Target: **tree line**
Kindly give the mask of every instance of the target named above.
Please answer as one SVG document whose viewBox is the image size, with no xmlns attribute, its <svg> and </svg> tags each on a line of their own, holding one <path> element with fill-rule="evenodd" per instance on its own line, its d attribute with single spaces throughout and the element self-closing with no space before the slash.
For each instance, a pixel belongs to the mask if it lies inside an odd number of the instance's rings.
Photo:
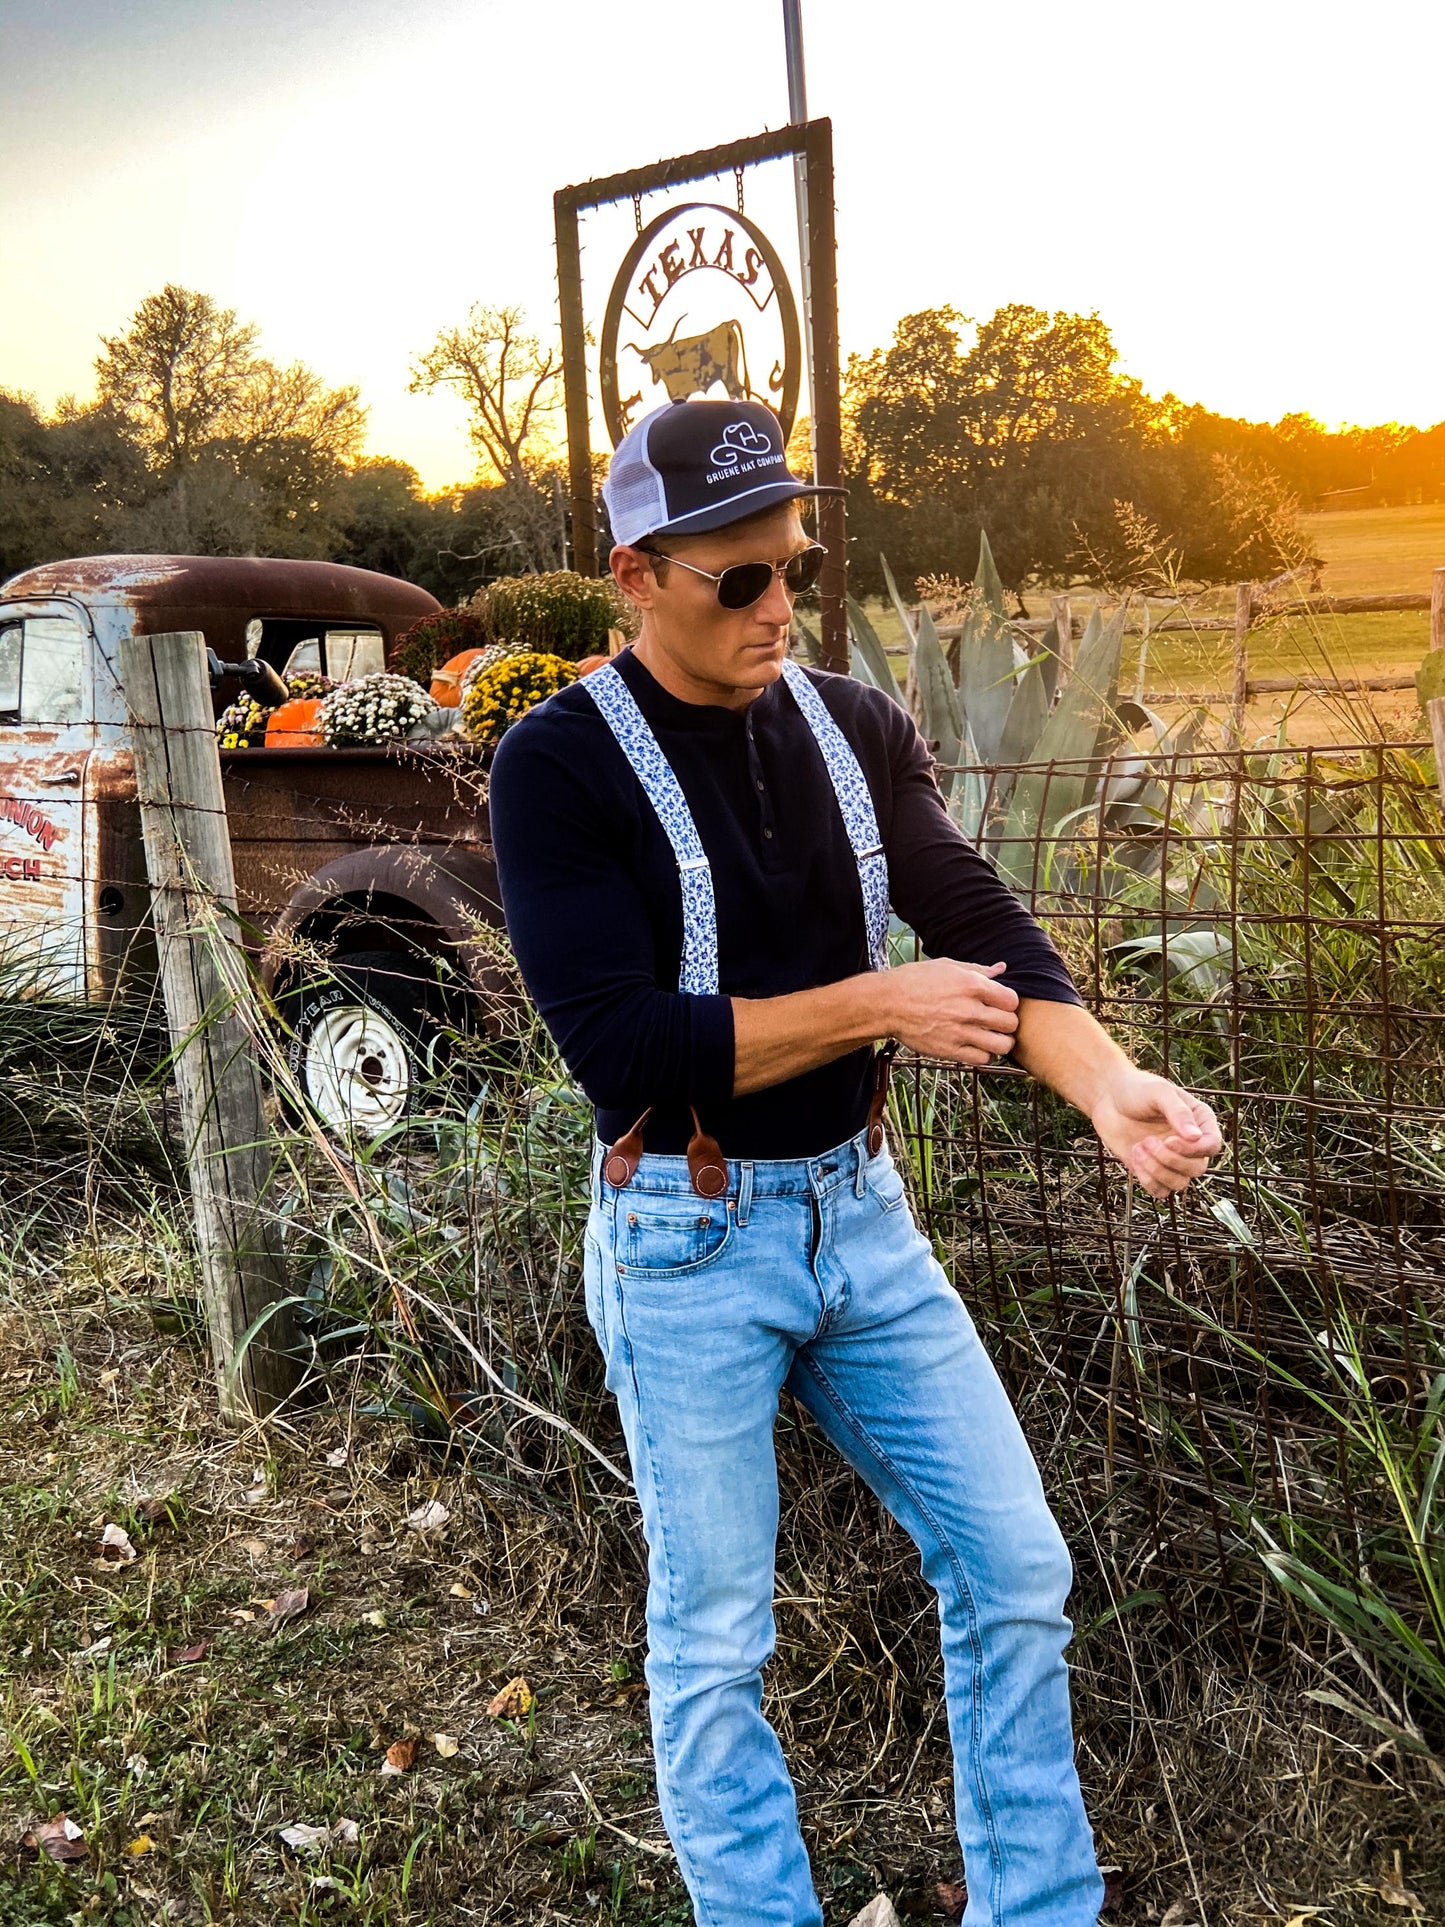
<svg viewBox="0 0 1445 1927">
<path fill-rule="evenodd" d="M 888 345 L 849 360 L 844 389 L 851 570 L 860 593 L 880 588 L 879 552 L 887 552 L 900 579 L 970 573 L 982 529 L 1012 589 L 1086 581 L 1119 587 L 1205 584 L 1268 576 L 1313 560 L 1299 520 L 1302 507 L 1445 501 L 1445 422 L 1424 430 L 1394 424 L 1332 431 L 1304 414 L 1267 424 L 1231 419 L 1168 395 L 1156 399 L 1118 369 L 1114 341 L 1101 319 L 1010 304 L 976 326 L 947 306 L 904 317 Z M 0 575 L 62 556 L 104 552 L 252 553 L 332 559 L 406 576 L 452 602 L 494 576 L 562 566 L 567 556 L 566 484 L 555 444 L 561 358 L 513 308 L 475 307 L 463 323 L 443 330 L 410 371 L 413 392 L 451 389 L 466 403 L 478 470 L 471 481 L 428 493 L 407 463 L 363 454 L 366 412 L 356 387 L 331 387 L 302 363 L 280 366 L 262 353 L 257 330 L 204 294 L 170 285 L 145 299 L 121 333 L 101 339 L 94 398 L 42 412 L 30 398 L 0 389 Z"/>
</svg>

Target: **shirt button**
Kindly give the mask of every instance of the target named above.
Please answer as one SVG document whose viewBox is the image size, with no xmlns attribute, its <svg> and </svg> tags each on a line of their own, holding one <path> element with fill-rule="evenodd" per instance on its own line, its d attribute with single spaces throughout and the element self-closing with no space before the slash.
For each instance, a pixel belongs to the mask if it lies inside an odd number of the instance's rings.
<svg viewBox="0 0 1445 1927">
<path fill-rule="evenodd" d="M 773 836 L 772 830 L 768 828 L 764 828 L 763 832 L 764 838 L 771 840 Z"/>
<path fill-rule="evenodd" d="M 756 782 L 756 787 L 759 792 L 764 790 L 765 786 L 763 781 L 759 779 Z"/>
</svg>

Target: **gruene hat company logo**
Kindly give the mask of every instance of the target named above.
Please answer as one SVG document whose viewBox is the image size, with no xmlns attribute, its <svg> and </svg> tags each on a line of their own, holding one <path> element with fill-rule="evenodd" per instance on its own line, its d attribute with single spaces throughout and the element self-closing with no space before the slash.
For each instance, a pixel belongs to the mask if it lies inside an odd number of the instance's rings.
<svg viewBox="0 0 1445 1927">
<path fill-rule="evenodd" d="M 640 232 L 620 267 L 609 298 L 600 341 L 600 383 L 604 416 L 614 448 L 639 418 L 661 402 L 722 391 L 731 401 L 762 400 L 780 416 L 785 439 L 796 415 L 802 350 L 797 307 L 783 263 L 767 236 L 741 212 L 712 204 L 688 204 L 667 210 Z M 718 465 L 733 468 L 745 450 L 734 447 L 731 461 Z"/>
<path fill-rule="evenodd" d="M 743 472 L 756 466 L 758 458 L 773 452 L 773 440 L 748 421 L 732 423 L 724 429 L 721 442 L 711 450 L 709 459 L 718 470 Z"/>
</svg>

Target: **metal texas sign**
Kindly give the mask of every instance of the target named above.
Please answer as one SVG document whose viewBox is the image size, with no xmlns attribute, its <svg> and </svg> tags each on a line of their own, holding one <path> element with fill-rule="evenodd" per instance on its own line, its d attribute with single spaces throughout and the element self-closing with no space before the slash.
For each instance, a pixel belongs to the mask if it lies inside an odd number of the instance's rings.
<svg viewBox="0 0 1445 1927">
<path fill-rule="evenodd" d="M 614 447 L 641 416 L 658 404 L 720 389 L 730 398 L 763 400 L 779 414 L 786 437 L 796 416 L 801 370 L 801 342 L 797 305 L 780 254 L 760 228 L 739 210 L 708 203 L 688 203 L 666 210 L 640 231 L 618 270 L 609 297 L 600 341 L 599 370 L 603 415 Z"/>
</svg>

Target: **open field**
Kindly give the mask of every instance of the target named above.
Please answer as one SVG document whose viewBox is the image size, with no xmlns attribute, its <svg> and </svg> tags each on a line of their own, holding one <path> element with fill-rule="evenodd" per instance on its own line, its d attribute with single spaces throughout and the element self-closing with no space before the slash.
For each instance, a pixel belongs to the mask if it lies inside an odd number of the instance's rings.
<svg viewBox="0 0 1445 1927">
<path fill-rule="evenodd" d="M 1279 617 L 1259 623 L 1250 633 L 1250 673 L 1256 677 L 1393 676 L 1413 674 L 1428 646 L 1429 620 L 1426 611 Z M 1345 511 L 1305 517 L 1305 528 L 1325 559 L 1323 582 L 1325 593 L 1348 595 L 1430 590 L 1432 568 L 1445 565 L 1445 504 L 1401 508 Z M 1227 689 L 1232 675 L 1232 643 L 1227 631 L 1204 630 L 1159 634 L 1148 643 L 1144 682 L 1153 691 Z M 1312 695 L 1290 698 L 1275 695 L 1251 703 L 1247 720 L 1252 739 L 1273 737 L 1285 722 L 1292 741 L 1350 740 L 1361 732 L 1356 703 Z M 1427 734 L 1412 691 L 1371 693 L 1367 703 L 1380 733 L 1390 740 L 1415 740 Z M 886 646 L 902 655 L 903 635 L 896 611 L 882 599 L 870 599 L 867 610 Z M 1233 594 L 1227 589 L 1200 596 L 1189 605 L 1197 617 L 1223 617 L 1232 614 Z M 1138 677 L 1142 639 L 1127 637 L 1120 687 L 1133 691 Z M 1098 597 L 1083 586 L 1070 591 L 1074 612 L 1085 620 Z M 1026 599 L 1031 616 L 1048 614 L 1048 597 L 1035 594 Z M 1154 620 L 1179 614 L 1173 605 L 1155 603 Z"/>
</svg>

